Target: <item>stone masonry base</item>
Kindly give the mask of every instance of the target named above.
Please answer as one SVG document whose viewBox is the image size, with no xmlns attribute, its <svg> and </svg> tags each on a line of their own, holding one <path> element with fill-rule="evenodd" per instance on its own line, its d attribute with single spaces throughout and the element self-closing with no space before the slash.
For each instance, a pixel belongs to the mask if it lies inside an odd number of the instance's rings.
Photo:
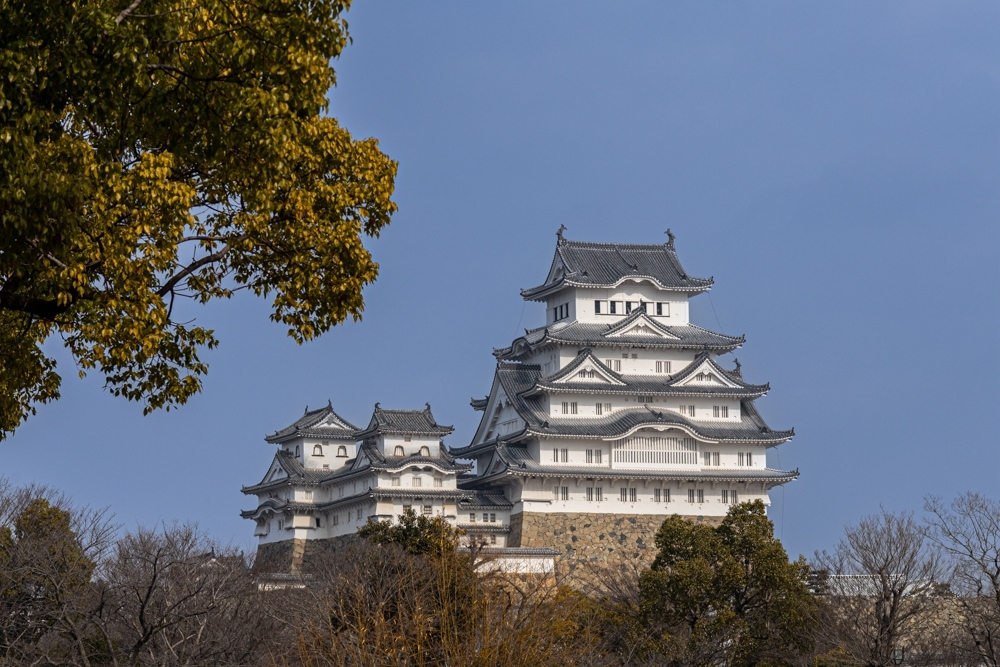
<svg viewBox="0 0 1000 667">
<path fill-rule="evenodd" d="M 651 564 L 656 555 L 655 534 L 665 519 L 665 515 L 576 513 L 525 513 L 511 515 L 508 545 L 526 547 L 551 547 L 561 552 L 560 570 L 570 573 L 583 564 L 598 567 L 625 560 L 644 567 Z M 718 525 L 722 517 L 683 516 L 689 521 Z"/>
</svg>

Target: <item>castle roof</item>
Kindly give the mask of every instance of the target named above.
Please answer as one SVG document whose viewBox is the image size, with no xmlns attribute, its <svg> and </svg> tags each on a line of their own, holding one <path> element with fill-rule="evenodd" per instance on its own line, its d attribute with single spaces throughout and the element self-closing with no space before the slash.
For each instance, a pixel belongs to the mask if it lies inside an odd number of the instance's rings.
<svg viewBox="0 0 1000 667">
<path fill-rule="evenodd" d="M 661 289 L 691 293 L 698 293 L 709 290 L 714 280 L 691 277 L 687 274 L 681 265 L 675 251 L 673 234 L 667 243 L 650 245 L 636 244 L 618 244 L 572 241 L 564 238 L 560 229 L 555 253 L 548 276 L 543 284 L 520 291 L 525 300 L 542 300 L 549 295 L 565 287 L 613 288 L 628 280 L 649 281 Z"/>
<path fill-rule="evenodd" d="M 739 373 L 722 368 L 709 352 L 705 351 L 696 356 L 695 360 L 676 375 L 651 376 L 647 375 L 623 375 L 610 370 L 593 353 L 592 349 L 584 348 L 572 362 L 556 373 L 536 380 L 533 390 L 529 390 L 523 395 L 528 396 L 541 392 L 558 393 L 617 395 L 648 395 L 660 397 L 683 397 L 706 396 L 741 398 L 759 398 L 770 390 L 769 384 L 757 385 L 745 383 Z M 710 384 L 700 384 L 687 383 L 698 373 L 713 374 L 718 383 Z M 589 378 L 581 378 L 589 372 L 582 367 L 588 367 L 593 376 Z"/>
<path fill-rule="evenodd" d="M 533 477 L 592 479 L 659 479 L 665 481 L 715 482 L 763 482 L 769 484 L 780 484 L 795 480 L 799 475 L 798 470 L 787 471 L 768 468 L 756 468 L 697 470 L 662 470 L 646 468 L 634 470 L 596 466 L 543 465 L 536 461 L 525 446 L 502 444 L 495 449 L 493 457 L 480 474 L 473 478 L 462 478 L 459 483 L 465 488 L 471 489 L 495 483 L 498 477 L 510 475 Z"/>
<path fill-rule="evenodd" d="M 740 419 L 711 421 L 690 419 L 676 412 L 648 405 L 619 409 L 604 417 L 575 417 L 550 415 L 543 407 L 539 394 L 549 389 L 543 386 L 539 365 L 502 362 L 497 365 L 496 381 L 524 423 L 524 427 L 519 431 L 451 450 L 452 455 L 463 458 L 495 446 L 500 442 L 513 443 L 532 436 L 555 438 L 564 437 L 610 440 L 621 438 L 643 427 L 663 428 L 674 427 L 706 440 L 737 443 L 754 443 L 772 447 L 794 437 L 794 430 L 772 430 L 754 407 L 752 398 L 742 398 Z M 617 374 L 604 370 L 625 384 L 608 385 L 600 392 L 641 393 L 636 389 L 642 383 L 651 381 Z M 664 385 L 653 395 L 714 395 L 709 387 Z M 751 395 L 767 386 L 746 385 L 739 379 L 740 386 L 726 388 L 730 396 L 744 390 Z M 725 376 L 736 386 L 736 375 L 729 370 Z M 677 383 L 689 376 L 679 373 Z M 724 372 L 712 359 L 715 368 Z M 490 416 L 484 413 L 484 421 Z M 711 358 L 703 356 L 703 361 Z"/>
<path fill-rule="evenodd" d="M 454 430 L 453 426 L 440 425 L 435 421 L 429 404 L 422 410 L 390 410 L 382 409 L 376 402 L 373 415 L 367 428 L 355 434 L 358 440 L 375 434 L 432 435 L 442 437 L 451 434 Z"/>
<path fill-rule="evenodd" d="M 354 440 L 358 428 L 341 417 L 333 410 L 331 404 L 324 407 L 310 412 L 307 407 L 304 415 L 290 425 L 272 434 L 265 437 L 265 441 L 276 444 L 300 437 L 308 437 L 339 440 Z"/>
<path fill-rule="evenodd" d="M 731 351 L 743 345 L 745 338 L 720 334 L 691 324 L 670 326 L 659 322 L 641 310 L 636 310 L 618 322 L 607 324 L 575 321 L 558 323 L 525 331 L 525 335 L 514 340 L 509 347 L 494 349 L 494 355 L 499 359 L 519 359 L 537 348 L 551 343 L 595 347 L 636 347 L 678 349 L 705 349 L 720 353 Z"/>
</svg>

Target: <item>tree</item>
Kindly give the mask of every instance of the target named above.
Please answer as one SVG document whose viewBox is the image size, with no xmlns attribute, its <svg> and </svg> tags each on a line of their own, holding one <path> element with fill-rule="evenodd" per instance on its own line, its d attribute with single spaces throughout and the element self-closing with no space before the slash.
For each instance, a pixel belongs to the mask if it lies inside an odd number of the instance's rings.
<svg viewBox="0 0 1000 667">
<path fill-rule="evenodd" d="M 639 625 L 634 624 L 630 636 L 640 645 L 622 646 L 634 662 L 641 664 L 723 664 L 728 665 L 787 664 L 809 651 L 812 602 L 806 583 L 808 568 L 803 561 L 790 562 L 780 542 L 775 538 L 762 501 L 734 505 L 717 528 L 694 523 L 675 515 L 666 520 L 656 534 L 657 556 L 650 570 L 640 577 Z"/>
<path fill-rule="evenodd" d="M 311 562 L 310 583 L 290 600 L 290 612 L 282 615 L 293 618 L 299 634 L 297 660 L 304 665 L 425 665 L 478 665 L 484 667 L 556 664 L 569 665 L 580 664 L 593 645 L 582 623 L 583 596 L 555 586 L 553 581 L 533 577 L 525 580 L 491 567 L 471 550 L 460 546 L 457 534 L 439 518 L 430 519 L 407 512 L 396 522 L 372 522 L 358 532 L 368 539 Z"/>
<path fill-rule="evenodd" d="M 928 513 L 929 538 L 953 560 L 953 572 L 950 583 L 954 597 L 952 601 L 958 613 L 950 615 L 956 629 L 955 640 L 951 646 L 965 661 L 996 667 L 1000 662 L 1000 503 L 976 493 L 964 493 L 947 506 L 938 497 L 930 496 L 925 500 L 925 509 Z"/>
<path fill-rule="evenodd" d="M 832 553 L 816 552 L 814 568 L 827 576 L 821 584 L 823 603 L 820 608 L 818 638 L 823 650 L 837 662 L 846 661 L 867 667 L 888 667 L 903 658 L 909 664 L 938 660 L 941 616 L 941 584 L 947 580 L 946 567 L 940 554 L 909 513 L 893 514 L 883 510 L 880 514 L 865 517 L 855 526 L 848 526 L 843 537 Z"/>
<path fill-rule="evenodd" d="M 397 207 L 391 200 L 396 167 L 372 139 L 356 141 L 324 111 L 335 74 L 330 64 L 349 41 L 344 15 L 350 0 L 76 0 L 17 0 L 0 5 L 0 234 L 0 438 L 12 431 L 42 403 L 58 398 L 61 379 L 42 345 L 60 335 L 82 373 L 98 368 L 112 393 L 143 403 L 146 411 L 180 405 L 200 389 L 207 367 L 198 354 L 218 344 L 212 330 L 190 323 L 191 313 L 180 301 L 202 304 L 245 290 L 271 299 L 272 317 L 300 344 L 363 312 L 362 288 L 376 278 L 378 267 L 362 243 L 362 235 L 377 236 Z"/>
</svg>

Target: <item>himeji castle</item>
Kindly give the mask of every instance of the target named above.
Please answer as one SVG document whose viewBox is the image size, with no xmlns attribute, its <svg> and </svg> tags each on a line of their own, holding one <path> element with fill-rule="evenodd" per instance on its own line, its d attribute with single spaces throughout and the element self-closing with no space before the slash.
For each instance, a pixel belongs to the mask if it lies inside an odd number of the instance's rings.
<svg viewBox="0 0 1000 667">
<path fill-rule="evenodd" d="M 567 239 L 561 227 L 551 267 L 541 285 L 520 291 L 524 300 L 545 303 L 546 322 L 493 353 L 498 363 L 488 396 L 470 402 L 483 416 L 469 445 L 450 449 L 442 441 L 453 429 L 436 424 L 430 410 L 384 410 L 377 405 L 367 428 L 356 428 L 327 407 L 307 413 L 295 423 L 265 439 L 280 448 L 262 482 L 243 491 L 258 498 L 258 508 L 243 514 L 256 522 L 262 555 L 280 555 L 289 562 L 299 562 L 310 544 L 339 547 L 368 519 L 392 519 L 408 507 L 421 514 L 446 517 L 479 544 L 527 570 L 551 568 L 555 555 L 570 566 L 617 557 L 652 558 L 654 533 L 667 515 L 677 514 L 695 521 L 719 522 L 733 504 L 758 499 L 768 504 L 768 490 L 797 478 L 798 472 L 767 468 L 767 450 L 790 440 L 794 431 L 769 428 L 753 403 L 770 389 L 744 380 L 738 360 L 723 364 L 718 357 L 740 348 L 745 339 L 713 332 L 689 322 L 689 299 L 709 290 L 713 281 L 687 275 L 677 256 L 672 232 L 665 244 L 646 245 L 579 242 Z"/>
</svg>

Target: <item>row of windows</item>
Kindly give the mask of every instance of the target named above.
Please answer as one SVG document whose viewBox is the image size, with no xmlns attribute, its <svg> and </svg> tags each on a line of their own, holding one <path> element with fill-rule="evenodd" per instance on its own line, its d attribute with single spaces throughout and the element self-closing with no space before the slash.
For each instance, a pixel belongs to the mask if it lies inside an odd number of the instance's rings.
<svg viewBox="0 0 1000 667">
<path fill-rule="evenodd" d="M 655 367 L 656 373 L 664 374 L 668 374 L 672 372 L 672 361 L 655 361 Z M 604 363 L 608 369 L 617 372 L 621 372 L 621 360 L 615 359 L 605 359 Z M 629 354 L 623 352 L 622 359 L 629 359 Z M 638 359 L 638 354 L 632 354 L 631 359 Z M 594 377 L 592 374 L 588 377 Z"/>
<path fill-rule="evenodd" d="M 422 477 L 418 476 L 413 476 L 411 479 L 411 486 L 417 488 L 422 487 Z M 397 487 L 401 486 L 401 479 L 398 475 L 391 478 L 391 484 L 393 487 Z M 439 488 L 443 486 L 443 478 L 439 477 L 433 477 L 433 486 Z"/>
<path fill-rule="evenodd" d="M 496 513 L 488 513 L 484 512 L 482 515 L 482 523 L 496 523 Z M 477 513 L 469 513 L 469 523 L 477 523 Z"/>
<path fill-rule="evenodd" d="M 405 456 L 405 451 L 403 446 L 397 445 L 394 449 L 393 457 L 401 457 Z M 428 446 L 422 446 L 419 451 L 419 455 L 430 458 L 430 450 Z"/>
<path fill-rule="evenodd" d="M 585 457 L 586 463 L 592 463 L 601 464 L 603 459 L 603 450 L 599 449 L 587 449 L 585 452 Z M 568 462 L 568 449 L 553 448 L 553 462 Z"/>
<path fill-rule="evenodd" d="M 638 489 L 634 487 L 621 487 L 619 497 L 620 502 L 634 503 L 639 501 Z M 604 498 L 603 487 L 586 487 L 584 491 L 584 498 L 589 502 L 602 502 Z M 672 499 L 670 488 L 662 489 L 653 489 L 652 501 L 656 503 L 670 503 Z M 687 489 L 687 503 L 705 503 L 705 491 L 701 489 Z M 558 501 L 567 501 L 571 499 L 569 487 L 561 486 L 554 486 L 553 491 L 553 500 Z M 720 496 L 720 501 L 725 504 L 738 504 L 737 490 L 722 489 Z M 474 522 L 474 518 L 469 519 Z"/>
<path fill-rule="evenodd" d="M 729 418 L 729 406 L 722 406 L 716 405 L 712 407 L 712 412 L 713 418 Z M 680 405 L 679 410 L 680 414 L 692 417 L 696 417 L 696 410 L 694 405 Z"/>
<path fill-rule="evenodd" d="M 569 317 L 569 303 L 565 303 L 555 307 L 553 310 L 554 316 L 554 321 L 559 321 L 565 319 Z"/>
<path fill-rule="evenodd" d="M 624 314 L 628 314 L 636 310 L 640 310 L 648 313 L 653 303 L 649 302 L 635 301 L 595 300 L 594 305 L 594 310 L 595 314 L 607 314 L 611 315 Z M 670 306 L 669 302 L 656 302 L 653 311 L 658 316 L 670 316 Z"/>
<path fill-rule="evenodd" d="M 322 445 L 317 444 L 313 446 L 312 456 L 316 457 L 320 457 L 324 456 L 324 450 Z M 348 457 L 346 446 L 340 444 L 337 448 L 337 452 L 336 456 L 344 458 Z M 294 452 L 296 457 L 300 456 L 300 449 L 297 445 Z"/>
<path fill-rule="evenodd" d="M 563 401 L 561 404 L 561 414 L 565 414 L 574 415 L 579 414 L 579 406 L 578 402 L 572 401 Z M 729 406 L 721 405 L 723 406 L 715 405 L 712 409 L 713 418 L 729 418 Z M 612 404 L 608 403 L 595 403 L 595 415 L 611 414 L 612 410 Z M 695 405 L 680 405 L 678 409 L 681 414 L 696 417 Z M 651 395 L 637 395 L 636 402 L 643 404 L 651 404 L 656 402 L 655 396 Z"/>
<path fill-rule="evenodd" d="M 720 452 L 703 452 L 703 462 L 704 466 L 721 466 L 720 459 L 721 459 Z M 753 466 L 753 452 L 738 452 L 738 466 Z"/>
</svg>

